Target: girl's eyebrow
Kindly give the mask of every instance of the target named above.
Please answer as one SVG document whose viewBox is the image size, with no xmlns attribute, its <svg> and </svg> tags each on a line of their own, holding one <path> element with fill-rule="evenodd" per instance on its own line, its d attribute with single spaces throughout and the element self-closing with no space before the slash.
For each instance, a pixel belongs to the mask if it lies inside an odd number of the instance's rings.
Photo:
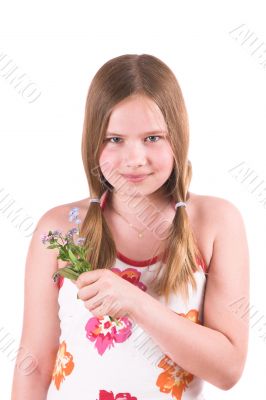
<svg viewBox="0 0 266 400">
<path fill-rule="evenodd" d="M 140 133 L 140 136 L 147 135 L 149 135 L 157 133 L 162 133 L 166 134 L 168 133 L 167 131 L 159 130 L 155 130 L 151 131 Z M 106 135 L 113 135 L 121 137 L 124 137 L 125 135 L 117 133 L 118 132 L 107 132 Z"/>
</svg>

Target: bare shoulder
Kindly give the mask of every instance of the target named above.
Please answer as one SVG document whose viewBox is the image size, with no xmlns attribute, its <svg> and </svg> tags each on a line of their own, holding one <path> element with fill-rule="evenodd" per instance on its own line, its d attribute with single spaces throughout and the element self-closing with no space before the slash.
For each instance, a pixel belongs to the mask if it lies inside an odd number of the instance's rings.
<svg viewBox="0 0 266 400">
<path fill-rule="evenodd" d="M 237 275 L 237 273 L 242 274 L 242 281 L 248 277 L 249 265 L 249 252 L 247 234 L 244 219 L 238 207 L 232 202 L 227 199 L 213 196 L 193 194 L 191 197 L 193 211 L 201 223 L 203 238 L 205 230 L 211 232 L 212 242 L 212 252 L 209 265 L 208 274 L 213 277 L 226 280 L 225 276 Z"/>
<path fill-rule="evenodd" d="M 219 230 L 223 229 L 225 226 L 224 222 L 228 221 L 232 223 L 243 223 L 243 219 L 241 214 L 239 210 L 235 204 L 227 199 L 214 196 L 206 195 L 201 195 L 193 193 L 190 193 L 191 197 L 191 207 L 193 210 L 193 214 L 196 218 L 208 220 L 212 224 L 215 229 L 217 234 Z"/>
<path fill-rule="evenodd" d="M 216 209 L 220 207 L 229 207 L 237 209 L 237 208 L 232 202 L 227 199 L 215 196 L 207 195 L 203 195 L 190 192 L 190 197 L 189 201 L 194 204 L 199 206 L 205 208 L 211 207 L 212 210 L 215 206 L 215 210 Z"/>
<path fill-rule="evenodd" d="M 213 258 L 215 249 L 217 249 L 218 243 L 221 243 L 221 237 L 234 232 L 234 236 L 245 236 L 245 229 L 242 216 L 236 205 L 230 201 L 226 199 L 214 196 L 197 194 L 190 192 L 190 196 L 187 209 L 192 225 L 192 227 L 198 242 L 199 248 L 205 260 L 208 271 Z"/>
<path fill-rule="evenodd" d="M 51 230 L 56 229 L 66 230 L 73 227 L 73 221 L 69 221 L 69 214 L 71 210 L 76 207 L 79 209 L 80 214 L 83 214 L 86 210 L 86 204 L 88 204 L 89 197 L 88 199 L 83 199 L 72 202 L 59 205 L 53 207 L 46 211 L 41 218 L 41 220 L 49 222 L 51 227 Z"/>
<path fill-rule="evenodd" d="M 76 226 L 74 221 L 69 221 L 69 214 L 71 210 L 76 207 L 79 209 L 79 216 L 82 221 L 86 212 L 86 204 L 88 204 L 88 199 L 83 199 L 68 203 L 57 205 L 49 209 L 43 214 L 39 220 L 37 227 L 39 237 L 42 234 L 47 234 L 49 230 L 53 231 L 58 230 L 64 234 L 68 231 Z M 59 259 L 57 261 L 57 268 L 60 268 L 66 265 L 66 262 Z"/>
</svg>

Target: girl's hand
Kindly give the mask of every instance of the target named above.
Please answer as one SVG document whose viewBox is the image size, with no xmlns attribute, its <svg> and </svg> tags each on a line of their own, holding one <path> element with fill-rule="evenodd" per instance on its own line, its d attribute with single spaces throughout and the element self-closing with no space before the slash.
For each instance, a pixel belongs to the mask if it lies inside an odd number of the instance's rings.
<svg viewBox="0 0 266 400">
<path fill-rule="evenodd" d="M 78 298 L 84 301 L 86 307 L 93 315 L 98 316 L 108 315 L 109 316 L 115 318 L 123 317 L 131 314 L 133 308 L 136 304 L 138 297 L 142 295 L 143 291 L 128 281 L 108 269 L 97 269 L 95 270 L 82 273 L 75 282 L 77 287 L 79 288 L 78 293 Z"/>
</svg>

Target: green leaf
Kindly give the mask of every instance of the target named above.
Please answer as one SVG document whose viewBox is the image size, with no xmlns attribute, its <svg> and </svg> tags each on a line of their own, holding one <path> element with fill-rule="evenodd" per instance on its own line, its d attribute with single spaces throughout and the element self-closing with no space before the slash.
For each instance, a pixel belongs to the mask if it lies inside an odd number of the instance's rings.
<svg viewBox="0 0 266 400">
<path fill-rule="evenodd" d="M 68 252 L 66 248 L 64 247 L 66 246 L 61 246 L 59 250 L 59 258 L 64 261 L 72 261 L 69 258 Z"/>
<path fill-rule="evenodd" d="M 81 257 L 83 256 L 83 249 L 76 247 L 75 249 L 75 253 Z"/>
<path fill-rule="evenodd" d="M 81 267 L 83 271 L 83 272 L 88 271 L 92 270 L 91 269 L 91 264 L 84 260 L 83 259 L 80 263 Z"/>
<path fill-rule="evenodd" d="M 78 260 L 75 256 L 71 250 L 72 249 L 68 249 L 68 252 L 70 260 L 75 264 Z"/>
<path fill-rule="evenodd" d="M 70 258 L 66 256 L 61 254 L 62 255 L 58 254 L 60 255 L 56 258 L 63 260 L 64 261 L 71 261 L 68 259 Z"/>
<path fill-rule="evenodd" d="M 47 249 L 53 249 L 58 247 L 58 245 L 56 244 L 52 244 L 48 246 Z"/>
<path fill-rule="evenodd" d="M 60 275 L 66 278 L 74 280 L 77 280 L 80 274 L 72 269 L 71 267 L 63 267 L 65 268 L 61 268 L 54 273 L 53 275 L 53 279 L 58 275 Z"/>
</svg>

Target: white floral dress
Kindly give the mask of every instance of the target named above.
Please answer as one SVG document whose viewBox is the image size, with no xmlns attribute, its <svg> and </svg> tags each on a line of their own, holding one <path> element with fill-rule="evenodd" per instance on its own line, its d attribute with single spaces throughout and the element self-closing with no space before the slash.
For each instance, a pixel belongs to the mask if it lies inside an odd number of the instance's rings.
<svg viewBox="0 0 266 400">
<path fill-rule="evenodd" d="M 203 380 L 185 371 L 164 354 L 143 329 L 127 317 L 118 318 L 118 324 L 107 316 L 100 318 L 95 317 L 84 305 L 83 301 L 77 299 L 77 286 L 70 280 L 63 277 L 58 281 L 59 291 L 58 297 L 60 325 L 61 329 L 60 342 L 52 377 L 48 391 L 47 400 L 116 400 L 120 399 L 135 400 L 198 400 L 203 399 Z M 150 260 L 136 261 L 128 258 L 117 251 L 117 259 L 112 271 L 164 303 L 164 298 L 155 296 L 149 289 L 149 283 L 162 262 L 157 256 Z M 171 295 L 168 307 L 179 315 L 199 324 L 203 324 L 203 304 L 206 282 L 206 265 L 203 259 L 198 259 L 201 270 L 194 273 L 197 284 L 197 291 L 193 291 L 189 284 L 189 301 L 185 303 L 179 295 Z"/>
</svg>

